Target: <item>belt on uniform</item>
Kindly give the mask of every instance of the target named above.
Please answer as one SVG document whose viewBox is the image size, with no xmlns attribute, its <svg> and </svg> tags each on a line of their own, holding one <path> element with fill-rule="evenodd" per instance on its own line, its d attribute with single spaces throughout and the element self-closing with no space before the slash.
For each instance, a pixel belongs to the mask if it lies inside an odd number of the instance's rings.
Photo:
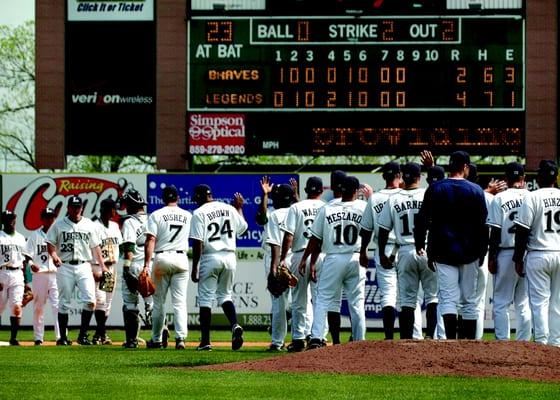
<svg viewBox="0 0 560 400">
<path fill-rule="evenodd" d="M 9 270 L 17 270 L 21 269 L 20 267 L 6 266 L 0 266 L 0 269 Z"/>
<path fill-rule="evenodd" d="M 158 254 L 168 252 L 172 252 L 182 254 L 186 252 L 182 250 L 164 250 L 162 251 L 155 251 L 155 254 Z"/>
<path fill-rule="evenodd" d="M 71 265 L 77 265 L 82 264 L 88 261 L 78 260 L 71 260 L 69 261 L 63 262 Z"/>
</svg>

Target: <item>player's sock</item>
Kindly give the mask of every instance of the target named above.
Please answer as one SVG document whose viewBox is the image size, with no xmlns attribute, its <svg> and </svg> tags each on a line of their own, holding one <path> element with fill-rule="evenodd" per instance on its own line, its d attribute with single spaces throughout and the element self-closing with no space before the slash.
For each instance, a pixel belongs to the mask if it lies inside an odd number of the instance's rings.
<svg viewBox="0 0 560 400">
<path fill-rule="evenodd" d="M 341 320 L 340 313 L 336 312 L 331 312 L 329 311 L 327 315 L 328 325 L 329 323 L 329 329 L 331 336 L 333 344 L 340 344 L 340 332 Z"/>
<path fill-rule="evenodd" d="M 392 340 L 394 336 L 395 309 L 391 306 L 387 306 L 382 308 L 383 322 L 383 326 L 386 340 Z"/>
<path fill-rule="evenodd" d="M 464 328 L 463 317 L 460 315 L 458 315 L 457 320 L 457 339 L 464 339 L 466 338 Z"/>
<path fill-rule="evenodd" d="M 413 339 L 414 319 L 414 314 L 415 308 L 403 306 L 399 314 L 400 338 L 403 339 Z"/>
<path fill-rule="evenodd" d="M 67 339 L 67 333 L 68 321 L 69 317 L 68 314 L 60 313 L 59 311 L 58 316 L 58 317 L 60 336 L 60 340 L 62 341 L 66 341 Z"/>
<path fill-rule="evenodd" d="M 464 338 L 467 339 L 472 340 L 476 339 L 476 335 L 477 321 L 476 319 L 473 320 L 463 319 L 463 324 Z"/>
<path fill-rule="evenodd" d="M 210 344 L 210 336 L 211 314 L 211 308 L 207 307 L 200 307 L 200 312 L 199 319 L 200 317 L 201 339 L 201 343 L 206 344 Z"/>
<path fill-rule="evenodd" d="M 89 328 L 90 323 L 93 313 L 93 311 L 89 310 L 82 310 L 81 317 L 81 323 L 79 337 L 85 337 L 87 336 L 87 332 Z"/>
<path fill-rule="evenodd" d="M 222 304 L 222 308 L 231 326 L 232 327 L 238 323 L 237 321 L 237 317 L 235 307 L 232 301 L 227 301 Z"/>
<path fill-rule="evenodd" d="M 104 310 L 95 310 L 94 315 L 95 315 L 96 325 L 96 331 L 95 335 L 102 339 L 105 337 L 106 333 L 106 322 L 107 318 Z"/>
<path fill-rule="evenodd" d="M 437 303 L 430 303 L 427 305 L 426 314 L 426 336 L 432 338 L 434 338 L 436 326 L 437 326 Z"/>
<path fill-rule="evenodd" d="M 10 321 L 11 333 L 10 340 L 16 340 L 18 331 L 19 329 L 21 318 L 21 317 L 10 316 Z"/>
<path fill-rule="evenodd" d="M 455 340 L 457 337 L 457 315 L 455 314 L 445 314 L 441 316 L 443 317 L 444 324 L 446 336 L 448 340 Z"/>
</svg>

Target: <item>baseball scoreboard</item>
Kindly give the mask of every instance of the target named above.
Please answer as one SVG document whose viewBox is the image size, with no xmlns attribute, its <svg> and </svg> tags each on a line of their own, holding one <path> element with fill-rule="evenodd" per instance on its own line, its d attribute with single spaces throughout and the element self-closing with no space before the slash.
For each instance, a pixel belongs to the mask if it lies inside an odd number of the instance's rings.
<svg viewBox="0 0 560 400">
<path fill-rule="evenodd" d="M 293 15 L 295 10 L 279 6 L 261 10 L 190 10 L 187 21 L 188 48 L 187 83 L 187 123 L 190 154 L 280 154 L 327 155 L 414 154 L 425 148 L 444 152 L 459 147 L 481 155 L 523 155 L 525 132 L 525 20 L 523 7 L 486 10 L 474 9 L 446 9 L 444 1 L 441 7 L 383 9 L 374 7 L 377 2 L 363 2 L 371 6 L 333 13 L 326 0 L 324 8 L 305 9 L 308 14 Z"/>
</svg>

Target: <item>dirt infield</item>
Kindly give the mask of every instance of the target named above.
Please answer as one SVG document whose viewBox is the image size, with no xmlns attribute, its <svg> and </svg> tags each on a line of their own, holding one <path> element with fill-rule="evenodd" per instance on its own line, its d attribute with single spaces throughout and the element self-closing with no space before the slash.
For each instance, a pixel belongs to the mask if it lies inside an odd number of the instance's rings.
<svg viewBox="0 0 560 400">
<path fill-rule="evenodd" d="M 319 372 L 373 374 L 433 375 L 443 375 L 485 377 L 504 377 L 537 381 L 560 382 L 560 348 L 523 342 L 477 341 L 405 341 L 368 341 L 351 343 L 262 360 L 206 366 L 200 368 L 216 370 L 230 370 L 292 372 Z"/>
</svg>

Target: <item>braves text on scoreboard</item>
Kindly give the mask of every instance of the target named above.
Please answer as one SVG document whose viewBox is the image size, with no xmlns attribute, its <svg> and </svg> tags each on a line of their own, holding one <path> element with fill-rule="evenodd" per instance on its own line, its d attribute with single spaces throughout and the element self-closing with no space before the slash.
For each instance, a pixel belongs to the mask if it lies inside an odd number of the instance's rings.
<svg viewBox="0 0 560 400">
<path fill-rule="evenodd" d="M 328 15 L 297 16 L 233 15 L 193 15 L 188 18 L 187 121 L 189 132 L 230 139 L 228 125 L 200 124 L 202 120 L 214 121 L 242 117 L 243 146 L 237 146 L 236 153 L 255 154 L 416 154 L 425 147 L 439 152 L 461 147 L 477 154 L 523 154 L 525 130 L 525 22 L 523 10 L 503 10 L 496 12 L 450 11 L 448 15 Z M 204 154 L 204 146 L 190 146 L 190 154 Z"/>
</svg>

